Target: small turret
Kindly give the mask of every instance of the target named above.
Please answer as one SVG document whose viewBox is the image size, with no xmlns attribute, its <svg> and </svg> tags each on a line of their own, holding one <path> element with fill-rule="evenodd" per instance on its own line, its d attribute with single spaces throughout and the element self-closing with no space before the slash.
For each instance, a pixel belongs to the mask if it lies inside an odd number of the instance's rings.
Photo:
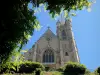
<svg viewBox="0 0 100 75">
<path fill-rule="evenodd" d="M 71 22 L 73 21 L 70 19 L 66 19 L 65 22 L 65 26 L 68 31 L 69 29 L 72 30 L 71 26 L 72 28 Z"/>
<path fill-rule="evenodd" d="M 57 27 L 61 25 L 60 21 L 58 20 L 56 24 Z"/>
</svg>

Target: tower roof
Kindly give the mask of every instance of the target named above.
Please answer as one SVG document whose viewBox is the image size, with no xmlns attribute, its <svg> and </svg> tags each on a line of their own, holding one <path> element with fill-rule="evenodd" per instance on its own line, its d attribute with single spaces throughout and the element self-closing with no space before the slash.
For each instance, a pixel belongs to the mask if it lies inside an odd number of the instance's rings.
<svg viewBox="0 0 100 75">
<path fill-rule="evenodd" d="M 61 14 L 61 25 L 65 24 L 65 19 L 63 14 Z"/>
</svg>

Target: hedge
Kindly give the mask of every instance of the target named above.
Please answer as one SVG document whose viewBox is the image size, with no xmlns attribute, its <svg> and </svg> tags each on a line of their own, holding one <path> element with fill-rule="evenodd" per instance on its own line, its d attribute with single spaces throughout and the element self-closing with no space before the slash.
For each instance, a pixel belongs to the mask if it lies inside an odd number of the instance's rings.
<svg viewBox="0 0 100 75">
<path fill-rule="evenodd" d="M 99 67 L 95 70 L 95 74 L 96 73 L 99 75 L 100 75 L 100 67 Z"/>
<path fill-rule="evenodd" d="M 0 65 L 0 73 L 8 72 L 7 73 L 14 71 L 12 72 L 16 72 L 16 64 L 13 62 L 8 62 L 2 65 Z"/>
<path fill-rule="evenodd" d="M 1 66 L 0 67 L 0 73 L 6 73 L 4 72 L 9 73 L 13 72 L 16 73 L 32 73 L 37 71 L 41 72 L 40 71 L 44 70 L 44 66 L 41 64 L 37 62 L 35 62 L 25 61 L 27 62 L 23 62 L 19 64 L 12 62 L 8 62 L 5 64 Z M 39 70 L 38 71 L 38 69 L 39 69 Z"/>
<path fill-rule="evenodd" d="M 62 72 L 63 72 L 63 67 L 61 67 L 57 69 L 57 71 Z"/>
<path fill-rule="evenodd" d="M 68 62 L 68 64 L 67 62 L 63 68 L 64 74 L 65 74 L 68 75 L 66 74 L 70 75 L 74 75 L 85 74 L 87 69 L 86 68 L 84 65 L 78 63 L 72 62 Z"/>
<path fill-rule="evenodd" d="M 28 61 L 26 62 L 22 62 L 24 63 L 20 64 L 19 73 L 31 73 L 37 70 L 37 68 L 41 68 L 39 69 L 44 70 L 44 66 L 41 64 L 37 62 L 32 62 Z"/>
</svg>

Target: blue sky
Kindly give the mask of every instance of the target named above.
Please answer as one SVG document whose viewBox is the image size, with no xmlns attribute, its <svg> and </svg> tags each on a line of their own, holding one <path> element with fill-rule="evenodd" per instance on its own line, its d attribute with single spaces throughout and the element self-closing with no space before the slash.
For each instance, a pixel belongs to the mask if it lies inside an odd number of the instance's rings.
<svg viewBox="0 0 100 75">
<path fill-rule="evenodd" d="M 72 17 L 72 25 L 75 41 L 76 39 L 76 42 L 78 49 L 79 54 L 81 63 L 85 65 L 86 65 L 87 68 L 93 70 L 97 68 L 99 65 L 100 67 L 100 0 L 96 0 L 96 3 L 92 5 L 91 9 L 93 10 L 90 12 L 86 11 L 88 10 L 77 11 L 77 15 L 76 17 Z M 41 8 L 41 12 L 36 13 L 36 15 L 39 21 L 40 21 L 41 29 L 37 31 L 38 30 L 35 30 L 33 35 L 28 42 L 27 45 L 24 46 L 23 49 L 30 49 L 32 46 L 39 38 L 47 29 L 48 26 L 50 26 L 50 28 L 55 34 L 56 32 L 56 24 L 57 20 L 51 18 L 48 12 L 46 12 L 42 9 Z"/>
</svg>

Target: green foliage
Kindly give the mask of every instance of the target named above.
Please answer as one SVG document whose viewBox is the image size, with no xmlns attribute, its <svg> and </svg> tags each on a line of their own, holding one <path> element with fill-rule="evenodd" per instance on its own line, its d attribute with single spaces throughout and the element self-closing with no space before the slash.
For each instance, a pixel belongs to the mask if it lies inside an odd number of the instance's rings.
<svg viewBox="0 0 100 75">
<path fill-rule="evenodd" d="M 85 73 L 86 74 L 90 74 L 91 73 L 90 70 L 87 69 Z"/>
<path fill-rule="evenodd" d="M 83 75 L 97 75 L 99 74 L 91 73 L 87 73 L 85 74 Z"/>
<path fill-rule="evenodd" d="M 93 2 L 89 2 L 88 0 L 39 0 L 35 1 L 35 0 L 33 2 L 34 5 L 35 3 L 35 6 L 40 6 L 38 5 L 42 3 L 45 4 L 45 8 L 46 10 L 50 10 L 50 15 L 51 13 L 53 18 L 54 16 L 55 18 L 56 14 L 60 14 L 62 10 L 63 11 L 67 11 L 65 12 L 68 13 L 72 10 L 78 11 L 76 10 L 82 10 L 84 7 L 88 9 L 89 7 L 90 9 L 90 7 Z M 67 14 L 66 17 L 68 16 Z"/>
<path fill-rule="evenodd" d="M 62 72 L 54 71 L 50 73 L 53 73 L 50 75 L 63 75 Z"/>
<path fill-rule="evenodd" d="M 86 67 L 83 65 L 78 63 L 72 62 L 68 62 L 68 64 L 67 62 L 63 68 L 64 68 L 64 74 L 75 75 L 81 74 L 85 74 L 86 72 Z"/>
<path fill-rule="evenodd" d="M 22 63 L 21 64 L 19 69 L 19 73 L 32 73 L 32 72 L 37 70 L 35 69 L 39 70 L 36 68 L 42 69 L 40 70 L 44 70 L 44 66 L 41 64 L 37 62 L 33 62 L 27 61 Z"/>
<path fill-rule="evenodd" d="M 9 73 L 13 71 L 14 73 L 16 70 L 16 63 L 12 62 L 6 62 L 6 63 L 0 66 L 0 73 L 6 72 Z"/>
<path fill-rule="evenodd" d="M 40 75 L 41 73 L 41 68 L 36 68 L 35 73 L 36 75 Z"/>
<path fill-rule="evenodd" d="M 12 53 L 14 49 L 15 51 L 17 47 L 19 51 L 25 43 L 26 44 L 30 35 L 32 35 L 34 30 L 34 26 L 37 25 L 38 21 L 37 20 L 35 15 L 34 17 L 34 10 L 29 10 L 28 7 L 27 7 L 30 0 L 14 0 L 12 1 L 2 1 L 0 4 L 1 5 L 0 8 L 2 10 L 0 16 L 1 20 L 0 18 L 0 60 L 3 60 L 0 63 L 0 64 L 5 62 L 5 60 L 7 60 L 10 56 Z M 5 4 L 5 6 L 3 5 L 1 4 Z"/>
<path fill-rule="evenodd" d="M 44 66 L 41 64 L 36 62 L 24 61 L 26 62 L 19 63 L 11 62 L 7 62 L 7 63 L 2 65 L 1 67 L 0 65 L 0 73 L 4 73 L 2 72 L 6 73 L 4 72 L 8 73 L 12 72 L 17 73 L 31 73 L 35 72 L 38 73 L 38 72 L 42 73 L 40 72 L 44 70 Z"/>
<path fill-rule="evenodd" d="M 99 73 L 100 75 L 100 67 L 97 68 L 97 73 Z"/>
<path fill-rule="evenodd" d="M 46 68 L 45 66 L 45 71 L 49 71 L 50 69 L 51 68 L 47 66 Z"/>
<path fill-rule="evenodd" d="M 62 72 L 63 72 L 63 67 L 61 67 L 57 69 L 57 71 Z"/>
<path fill-rule="evenodd" d="M 96 74 L 100 75 L 100 67 L 98 67 L 95 71 Z"/>
<path fill-rule="evenodd" d="M 13 52 L 12 56 L 14 57 L 11 57 L 10 61 L 12 61 L 16 63 L 17 61 L 17 63 L 21 63 L 21 62 L 25 61 L 24 56 L 21 52 L 25 52 L 24 53 L 28 51 L 26 50 L 21 50 L 20 52 L 17 50 L 13 51 Z"/>
</svg>

